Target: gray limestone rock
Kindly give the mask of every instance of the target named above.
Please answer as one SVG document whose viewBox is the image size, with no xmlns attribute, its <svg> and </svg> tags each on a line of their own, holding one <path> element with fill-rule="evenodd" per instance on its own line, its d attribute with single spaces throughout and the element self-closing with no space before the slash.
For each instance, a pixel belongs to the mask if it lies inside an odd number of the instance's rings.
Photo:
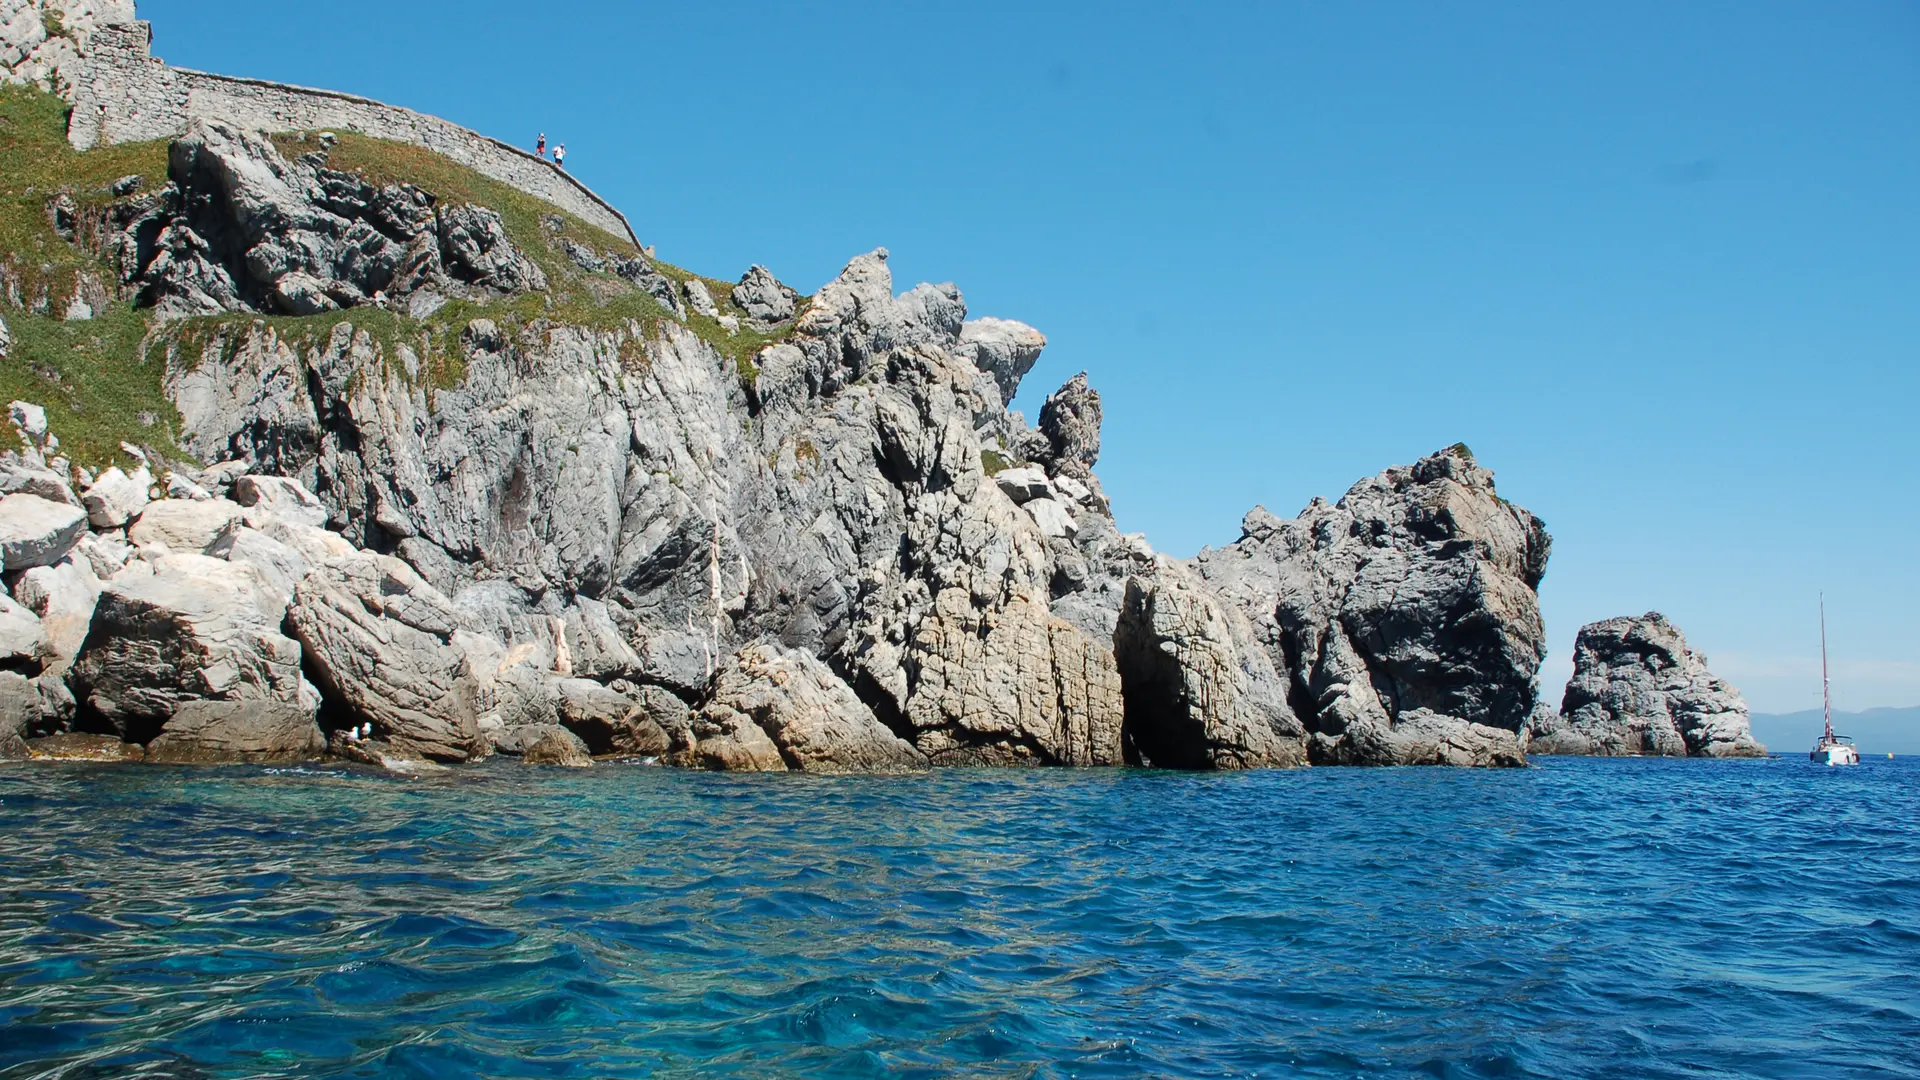
<svg viewBox="0 0 1920 1080">
<path fill-rule="evenodd" d="M 325 505 L 297 480 L 287 477 L 263 475 L 242 475 L 232 483 L 232 500 L 250 512 L 246 516 L 251 520 L 274 518 L 291 523 L 316 527 L 326 526 L 329 513 Z"/>
<path fill-rule="evenodd" d="M 1277 668 L 1290 676 L 1290 702 L 1310 733 L 1309 755 L 1316 764 L 1510 763 L 1521 760 L 1517 734 L 1535 704 L 1535 681 L 1545 642 L 1536 593 L 1551 542 L 1538 518 L 1496 496 L 1491 475 L 1460 446 L 1359 482 L 1334 506 L 1317 499 L 1294 521 L 1282 521 L 1257 508 L 1246 516 L 1240 541 L 1221 550 L 1204 552 L 1192 564 L 1215 590 L 1247 616 Z"/>
<path fill-rule="evenodd" d="M 0 669 L 16 671 L 26 675 L 39 675 L 48 656 L 49 646 L 45 630 L 38 616 L 29 608 L 0 593 Z"/>
<path fill-rule="evenodd" d="M 328 745 L 310 709 L 284 702 L 191 700 L 180 704 L 147 748 L 147 761 L 165 764 L 273 764 L 314 760 L 324 755 Z"/>
<path fill-rule="evenodd" d="M 266 533 L 235 521 L 230 523 L 205 550 L 205 554 L 234 563 L 245 564 L 255 569 L 280 603 L 290 603 L 294 589 L 310 570 L 314 562 L 321 561 L 278 541 Z"/>
<path fill-rule="evenodd" d="M 1582 627 L 1575 641 L 1574 674 L 1567 687 L 1559 714 L 1539 710 L 1528 722 L 1530 752 L 1564 754 L 1731 757 L 1762 757 L 1766 751 L 1752 736 L 1747 706 L 1738 691 L 1710 673 L 1705 657 L 1689 648 L 1682 632 L 1658 613 L 1615 618 Z"/>
<path fill-rule="evenodd" d="M 579 737 L 592 754 L 631 757 L 657 756 L 666 752 L 669 743 L 664 728 L 654 719 L 643 701 L 590 679 L 564 678 L 552 681 L 558 723 Z M 685 706 L 680 706 L 680 714 L 685 715 Z"/>
<path fill-rule="evenodd" d="M 71 684 L 89 712 L 101 718 L 123 739 L 145 743 L 153 738 L 183 703 L 199 699 L 280 703 L 315 714 L 321 699 L 302 676 L 301 645 L 280 633 L 285 606 L 252 568 L 193 554 L 163 556 L 152 563 L 152 573 L 120 575 L 105 585 L 70 675 Z"/>
<path fill-rule="evenodd" d="M 12 342 L 12 336 L 4 321 L 0 319 L 0 358 L 4 358 L 10 353 Z"/>
<path fill-rule="evenodd" d="M 46 641 L 43 667 L 51 674 L 63 674 L 72 664 L 86 638 L 102 586 L 89 559 L 76 550 L 56 564 L 31 568 L 20 574 L 13 585 L 13 598 L 36 616 Z"/>
<path fill-rule="evenodd" d="M 137 289 L 139 301 L 172 316 L 248 310 L 307 315 L 368 304 L 380 295 L 395 301 L 418 296 L 509 294 L 548 287 L 543 270 L 510 242 L 497 211 L 471 205 L 436 207 L 430 195 L 407 184 L 376 188 L 354 175 L 326 169 L 323 154 L 288 162 L 264 135 L 197 118 L 170 148 L 168 188 L 125 205 L 117 253 L 128 283 Z"/>
<path fill-rule="evenodd" d="M 794 318 L 798 293 L 778 281 L 766 267 L 755 264 L 747 271 L 732 291 L 731 298 L 754 322 L 766 325 L 776 324 Z"/>
<path fill-rule="evenodd" d="M 1100 396 L 1088 383 L 1082 371 L 1047 398 L 1041 410 L 1039 429 L 1048 442 L 1047 471 L 1075 477 L 1088 477 L 1098 458 L 1100 449 L 1100 430 L 1103 418 Z"/>
<path fill-rule="evenodd" d="M 54 502 L 77 506 L 83 505 L 62 475 L 49 467 L 36 450 L 24 454 L 14 451 L 0 452 L 0 496 L 18 493 L 30 494 Z"/>
<path fill-rule="evenodd" d="M 970 361 L 979 370 L 990 377 L 999 392 L 999 405 L 1003 408 L 1012 403 L 1022 379 L 1033 367 L 1047 344 L 1046 336 L 1026 324 L 1012 320 L 984 317 L 963 323 L 954 353 Z"/>
<path fill-rule="evenodd" d="M 584 768 L 592 766 L 592 761 L 585 743 L 577 736 L 563 727 L 541 724 L 523 729 L 520 754 L 523 764 Z"/>
<path fill-rule="evenodd" d="M 130 475 L 115 465 L 102 472 L 80 497 L 92 526 L 97 529 L 109 529 L 123 527 L 142 513 L 148 504 L 153 477 L 145 465 L 137 467 Z"/>
<path fill-rule="evenodd" d="M 137 548 L 160 546 L 174 553 L 204 553 L 230 526 L 244 519 L 245 509 L 237 503 L 225 499 L 199 500 L 166 499 L 150 503 L 128 530 L 128 540 Z"/>
<path fill-rule="evenodd" d="M 695 277 L 685 281 L 684 291 L 691 310 L 708 318 L 718 318 L 720 311 L 705 283 Z"/>
<path fill-rule="evenodd" d="M 1115 654 L 1124 691 L 1127 739 L 1134 756 L 1144 764 L 1186 769 L 1232 769 L 1298 765 L 1306 763 L 1305 730 L 1286 702 L 1286 687 L 1243 616 L 1205 587 L 1198 577 L 1162 555 L 1149 573 L 1130 579 L 1114 636 Z"/>
<path fill-rule="evenodd" d="M 811 655 L 761 643 L 741 650 L 717 673 L 712 694 L 699 713 L 700 723 L 730 733 L 757 726 L 777 749 L 784 768 L 809 773 L 887 773 L 926 769 L 927 759 L 910 744 L 891 733 L 837 676 Z M 765 763 L 755 756 L 755 769 Z"/>
<path fill-rule="evenodd" d="M 87 531 L 87 513 L 75 504 L 49 501 L 37 495 L 19 492 L 0 497 L 0 562 L 7 572 L 52 564 L 63 559 Z"/>
<path fill-rule="evenodd" d="M 320 562 L 297 588 L 287 618 L 328 698 L 344 708 L 352 719 L 371 721 L 376 736 L 396 747 L 438 761 L 461 761 L 486 752 L 477 727 L 474 683 L 464 654 L 451 641 L 463 624 L 458 610 L 403 562 L 389 556 L 363 553 Z"/>
</svg>

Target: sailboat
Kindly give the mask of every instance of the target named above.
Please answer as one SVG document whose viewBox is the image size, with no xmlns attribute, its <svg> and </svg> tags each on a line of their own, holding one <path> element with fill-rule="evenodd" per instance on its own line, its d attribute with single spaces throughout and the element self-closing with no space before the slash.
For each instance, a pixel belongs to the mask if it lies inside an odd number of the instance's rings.
<svg viewBox="0 0 1920 1080">
<path fill-rule="evenodd" d="M 1810 754 L 1810 760 L 1832 766 L 1859 764 L 1859 755 L 1850 738 L 1836 735 L 1833 730 L 1831 720 L 1831 707 L 1824 614 L 1824 598 L 1822 594 L 1820 608 L 1821 629 L 1824 733 Z"/>
</svg>

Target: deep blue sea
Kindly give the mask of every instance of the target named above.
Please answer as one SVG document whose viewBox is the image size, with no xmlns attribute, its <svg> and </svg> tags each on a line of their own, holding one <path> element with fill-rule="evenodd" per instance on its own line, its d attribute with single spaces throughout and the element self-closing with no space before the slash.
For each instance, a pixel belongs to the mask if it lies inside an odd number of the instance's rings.
<svg viewBox="0 0 1920 1080">
<path fill-rule="evenodd" d="M 576 773 L 497 763 L 412 782 L 352 771 L 73 766 L 0 767 L 0 1077 L 435 1077 L 1920 1077 L 1920 762 L 1875 760 L 1848 771 L 1791 759 L 1743 762 L 1543 759 L 1531 770 L 1327 769 L 1212 775 L 1135 771 L 946 771 L 910 778 L 735 777 L 616 765 Z"/>
</svg>

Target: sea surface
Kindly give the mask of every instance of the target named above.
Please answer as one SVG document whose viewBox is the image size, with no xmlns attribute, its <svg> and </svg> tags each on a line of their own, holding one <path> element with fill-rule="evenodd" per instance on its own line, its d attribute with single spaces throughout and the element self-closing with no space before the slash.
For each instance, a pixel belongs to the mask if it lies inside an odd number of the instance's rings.
<svg viewBox="0 0 1920 1080">
<path fill-rule="evenodd" d="M 1543 759 L 1531 770 L 1322 769 L 1214 776 L 1143 771 L 947 771 L 911 778 L 732 777 L 613 764 L 578 773 L 497 763 L 412 782 L 337 768 L 0 767 L 0 1077 L 1358 1077 L 1920 1077 L 1920 761 L 1876 759 L 1849 771 L 1789 758 L 1741 762 Z"/>
</svg>

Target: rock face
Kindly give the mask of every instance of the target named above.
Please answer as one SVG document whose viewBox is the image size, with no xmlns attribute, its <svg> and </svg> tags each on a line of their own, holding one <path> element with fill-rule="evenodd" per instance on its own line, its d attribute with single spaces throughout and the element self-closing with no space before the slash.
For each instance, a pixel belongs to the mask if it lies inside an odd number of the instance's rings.
<svg viewBox="0 0 1920 1080">
<path fill-rule="evenodd" d="M 127 283 L 138 289 L 139 302 L 174 316 L 247 310 L 300 316 L 363 305 L 380 296 L 397 300 L 425 290 L 448 295 L 508 294 L 547 288 L 544 272 L 509 242 L 497 212 L 474 206 L 439 207 L 425 191 L 404 183 L 376 188 L 354 175 L 325 168 L 323 154 L 309 154 L 289 163 L 265 136 L 198 119 L 170 149 L 168 188 L 122 206 L 118 255 Z"/>
<path fill-rule="evenodd" d="M 1309 731 L 1308 753 L 1315 764 L 1516 764 L 1522 760 L 1517 736 L 1536 699 L 1535 680 L 1545 644 L 1536 591 L 1544 572 L 1551 539 L 1536 517 L 1496 496 L 1492 476 L 1461 446 L 1361 481 L 1333 506 L 1316 499 L 1296 520 L 1282 522 L 1259 508 L 1247 515 L 1239 542 L 1194 560 L 1200 575 L 1249 618 L 1277 669 L 1290 673 L 1290 703 Z"/>
<path fill-rule="evenodd" d="M 1656 612 L 1640 616 L 1609 619 L 1583 626 L 1576 639 L 1573 676 L 1566 689 L 1559 715 L 1540 709 L 1529 723 L 1530 751 L 1547 754 L 1745 757 L 1765 756 L 1765 748 L 1753 739 L 1747 707 L 1738 691 L 1710 673 L 1704 657 L 1689 648 L 1681 631 Z"/>
<path fill-rule="evenodd" d="M 298 585 L 287 618 L 329 696 L 350 711 L 352 721 L 371 721 L 375 736 L 397 748 L 434 760 L 459 762 L 487 752 L 477 728 L 474 685 L 464 655 L 451 641 L 463 623 L 454 605 L 399 559 L 366 552 L 322 562 Z"/>
<path fill-rule="evenodd" d="M 1163 767 L 1224 769 L 1298 765 L 1306 762 L 1305 730 L 1286 702 L 1286 688 L 1242 615 L 1215 596 L 1185 570 L 1162 556 L 1154 574 L 1130 579 L 1114 640 L 1125 692 L 1127 731 L 1136 760 Z"/>
<path fill-rule="evenodd" d="M 775 761 L 766 757 L 761 740 L 750 735 L 756 727 L 775 749 L 780 768 L 809 773 L 877 773 L 913 771 L 927 768 L 927 758 L 887 729 L 842 681 L 811 655 L 758 644 L 741 651 L 717 674 L 714 689 L 697 720 L 700 730 L 726 734 L 739 749 L 726 752 L 699 748 L 700 738 L 691 739 L 675 753 L 688 755 L 691 763 L 726 765 L 736 758 L 750 759 L 754 770 L 768 771 Z"/>
</svg>

